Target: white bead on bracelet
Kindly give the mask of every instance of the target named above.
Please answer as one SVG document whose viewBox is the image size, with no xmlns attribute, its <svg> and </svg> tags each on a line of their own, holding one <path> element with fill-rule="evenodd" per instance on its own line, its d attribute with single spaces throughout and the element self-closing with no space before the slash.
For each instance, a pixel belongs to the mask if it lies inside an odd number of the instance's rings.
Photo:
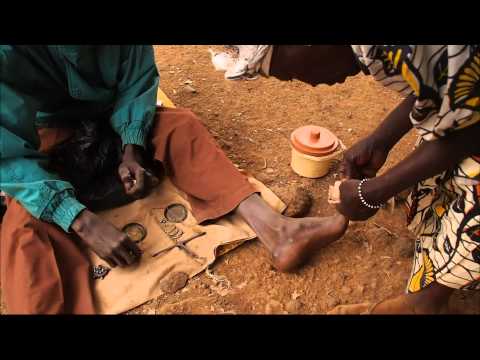
<svg viewBox="0 0 480 360">
<path fill-rule="evenodd" d="M 383 206 L 381 205 L 372 205 L 367 202 L 364 197 L 362 193 L 362 188 L 363 184 L 367 182 L 369 180 L 366 178 L 362 180 L 361 180 L 359 184 L 358 185 L 358 193 L 361 203 L 365 206 L 371 209 L 379 209 Z"/>
</svg>

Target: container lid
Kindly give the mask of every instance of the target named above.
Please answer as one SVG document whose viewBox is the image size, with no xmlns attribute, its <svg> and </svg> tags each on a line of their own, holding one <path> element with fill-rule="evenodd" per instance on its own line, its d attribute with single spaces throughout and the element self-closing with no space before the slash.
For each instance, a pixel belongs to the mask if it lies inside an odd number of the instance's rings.
<svg viewBox="0 0 480 360">
<path fill-rule="evenodd" d="M 339 140 L 332 132 L 325 128 L 317 126 L 309 125 L 296 129 L 291 136 L 291 143 L 294 148 L 301 153 L 313 156 L 324 156 L 329 155 L 335 152 L 339 145 Z"/>
</svg>

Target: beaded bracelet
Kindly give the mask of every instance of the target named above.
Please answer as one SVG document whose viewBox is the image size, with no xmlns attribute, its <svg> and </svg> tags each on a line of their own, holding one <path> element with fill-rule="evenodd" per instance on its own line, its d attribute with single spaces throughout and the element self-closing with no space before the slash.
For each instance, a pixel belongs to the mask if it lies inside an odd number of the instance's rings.
<svg viewBox="0 0 480 360">
<path fill-rule="evenodd" d="M 361 203 L 365 206 L 371 209 L 379 209 L 383 206 L 381 205 L 372 205 L 367 202 L 364 197 L 362 193 L 362 188 L 363 184 L 367 182 L 369 180 L 366 178 L 362 180 L 361 180 L 359 184 L 358 185 L 358 193 Z"/>
</svg>

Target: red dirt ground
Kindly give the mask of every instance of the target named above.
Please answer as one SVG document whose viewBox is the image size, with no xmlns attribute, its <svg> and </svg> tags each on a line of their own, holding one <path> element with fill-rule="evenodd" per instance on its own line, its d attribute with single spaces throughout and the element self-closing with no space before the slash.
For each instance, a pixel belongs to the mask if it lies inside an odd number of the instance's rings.
<svg viewBox="0 0 480 360">
<path fill-rule="evenodd" d="M 334 214 L 334 208 L 326 202 L 328 188 L 334 181 L 335 172 L 320 180 L 305 179 L 296 175 L 289 166 L 290 156 L 289 135 L 295 128 L 307 124 L 315 124 L 330 128 L 348 146 L 369 133 L 402 99 L 364 75 L 348 79 L 343 85 L 312 87 L 297 81 L 281 82 L 275 79 L 260 79 L 255 81 L 233 82 L 225 81 L 222 73 L 213 71 L 207 46 L 174 46 L 155 46 L 158 67 L 161 73 L 161 87 L 177 106 L 190 108 L 199 115 L 233 162 L 252 173 L 275 191 L 284 201 L 288 202 L 297 187 L 304 187 L 313 195 L 315 202 L 309 216 Z M 229 289 L 220 289 L 205 273 L 193 279 L 185 288 L 169 298 L 158 298 L 130 312 L 156 314 L 220 314 L 224 313 L 237 314 L 323 314 L 336 305 L 380 300 L 403 292 L 410 273 L 413 251 L 413 237 L 405 228 L 405 217 L 402 209 L 396 209 L 393 215 L 384 211 L 368 222 L 354 224 L 343 239 L 320 252 L 307 266 L 293 274 L 282 274 L 273 270 L 267 261 L 266 252 L 258 241 L 248 243 L 219 259 L 213 273 L 227 277 L 231 285 Z M 452 298 L 449 309 L 455 313 L 480 313 L 480 295 L 458 292 Z M 387 168 L 400 160 L 412 150 L 416 136 L 412 134 L 399 144 L 392 153 Z M 185 88 L 186 80 L 195 90 L 195 94 Z"/>
</svg>

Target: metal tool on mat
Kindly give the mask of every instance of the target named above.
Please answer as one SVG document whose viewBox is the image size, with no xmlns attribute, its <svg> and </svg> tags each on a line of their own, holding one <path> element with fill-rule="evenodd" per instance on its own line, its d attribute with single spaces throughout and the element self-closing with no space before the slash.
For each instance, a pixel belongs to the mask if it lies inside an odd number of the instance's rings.
<svg viewBox="0 0 480 360">
<path fill-rule="evenodd" d="M 191 250 L 186 247 L 186 244 L 193 240 L 206 235 L 206 232 L 202 232 L 194 235 L 184 240 L 176 242 L 176 243 L 164 249 L 159 251 L 153 255 L 152 256 L 152 257 L 156 257 L 169 251 L 175 248 L 178 248 L 184 251 L 188 255 L 194 259 L 198 261 L 199 259 L 203 264 L 206 260 L 206 259 L 196 254 Z"/>
</svg>

